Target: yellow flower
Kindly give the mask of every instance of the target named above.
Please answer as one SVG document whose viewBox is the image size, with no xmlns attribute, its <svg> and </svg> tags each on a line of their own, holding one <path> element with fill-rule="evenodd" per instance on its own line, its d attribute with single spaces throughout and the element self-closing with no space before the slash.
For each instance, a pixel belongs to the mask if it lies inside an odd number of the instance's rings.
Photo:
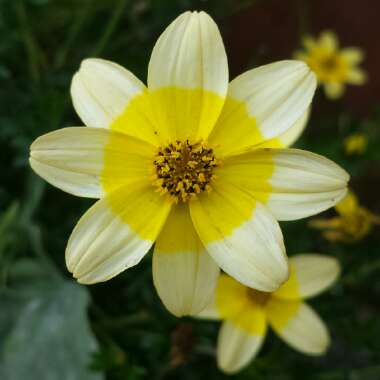
<svg viewBox="0 0 380 380">
<path fill-rule="evenodd" d="M 344 140 L 344 146 L 346 154 L 351 155 L 355 155 L 355 154 L 359 155 L 364 153 L 367 147 L 368 141 L 368 140 L 367 136 L 361 133 L 357 133 L 349 136 Z"/>
<path fill-rule="evenodd" d="M 339 215 L 329 219 L 314 219 L 308 224 L 313 228 L 319 229 L 323 230 L 323 236 L 330 241 L 341 241 L 349 243 L 351 242 L 355 242 L 362 239 L 369 234 L 372 228 L 375 224 L 380 225 L 380 217 L 375 215 L 365 208 L 361 207 L 356 196 L 350 191 L 345 198 L 336 205 L 335 209 Z"/>
<path fill-rule="evenodd" d="M 336 35 L 330 31 L 323 31 L 317 40 L 307 35 L 303 40 L 303 44 L 306 51 L 302 52 L 297 52 L 295 55 L 296 58 L 306 62 L 315 73 L 319 83 L 324 85 L 325 92 L 328 97 L 332 99 L 339 98 L 343 93 L 345 88 L 345 84 L 362 85 L 366 80 L 366 75 L 364 71 L 357 67 L 359 63 L 363 60 L 363 53 L 361 49 L 352 47 L 339 50 L 339 44 Z"/>
<path fill-rule="evenodd" d="M 86 126 L 62 129 L 42 136 L 32 144 L 30 163 L 35 172 L 52 184 L 75 195 L 100 199 L 80 219 L 69 240 L 66 252 L 66 265 L 80 283 L 89 284 L 107 280 L 139 262 L 155 243 L 153 258 L 153 280 L 159 295 L 168 309 L 176 315 L 195 314 L 206 305 L 213 293 L 220 267 L 243 284 L 271 292 L 287 279 L 288 268 L 282 234 L 277 220 L 292 220 L 312 215 L 335 205 L 345 194 L 348 176 L 344 170 L 326 158 L 302 150 L 282 149 L 292 143 L 303 127 L 316 85 L 315 76 L 303 62 L 293 61 L 278 62 L 248 71 L 228 83 L 228 70 L 226 54 L 218 28 L 211 18 L 203 12 L 186 12 L 177 18 L 162 34 L 154 47 L 149 65 L 147 87 L 130 72 L 114 63 L 98 59 L 86 59 L 72 80 L 71 92 L 74 107 Z"/>
<path fill-rule="evenodd" d="M 289 258 L 290 270 L 290 278 L 276 292 L 267 293 L 248 288 L 226 275 L 220 275 L 213 301 L 197 316 L 201 318 L 223 320 L 219 333 L 217 345 L 217 359 L 219 368 L 226 373 L 234 373 L 240 370 L 251 362 L 263 344 L 267 331 L 268 325 L 291 347 L 305 354 L 312 355 L 321 355 L 325 353 L 330 343 L 329 333 L 323 322 L 311 307 L 306 304 L 303 300 L 316 295 L 328 288 L 338 277 L 340 270 L 339 263 L 333 258 L 317 254 L 301 254 Z"/>
</svg>

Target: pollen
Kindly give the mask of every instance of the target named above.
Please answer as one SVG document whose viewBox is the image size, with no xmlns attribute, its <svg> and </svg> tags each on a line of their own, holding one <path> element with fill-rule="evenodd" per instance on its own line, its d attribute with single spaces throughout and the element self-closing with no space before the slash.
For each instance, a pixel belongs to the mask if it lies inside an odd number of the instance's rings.
<svg viewBox="0 0 380 380">
<path fill-rule="evenodd" d="M 188 140 L 182 141 L 178 140 L 160 148 L 153 161 L 155 170 L 154 179 L 153 184 L 157 187 L 157 191 L 163 195 L 169 195 L 176 204 L 178 201 L 186 202 L 203 192 L 210 192 L 212 189 L 211 183 L 216 177 L 213 171 L 218 164 L 212 149 L 207 146 L 204 142 L 195 142 L 193 143 Z"/>
</svg>

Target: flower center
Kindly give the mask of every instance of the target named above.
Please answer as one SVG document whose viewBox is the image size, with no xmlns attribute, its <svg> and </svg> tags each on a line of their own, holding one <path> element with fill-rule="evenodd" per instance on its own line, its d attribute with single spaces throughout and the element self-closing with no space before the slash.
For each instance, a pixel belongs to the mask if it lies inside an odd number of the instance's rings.
<svg viewBox="0 0 380 380">
<path fill-rule="evenodd" d="M 325 57 L 322 61 L 321 64 L 321 65 L 325 71 L 329 72 L 334 71 L 338 68 L 339 64 L 337 57 L 333 55 Z"/>
<path fill-rule="evenodd" d="M 247 288 L 248 296 L 254 303 L 262 306 L 266 304 L 270 297 L 271 293 L 265 292 L 260 291 L 255 289 L 249 288 Z"/>
<path fill-rule="evenodd" d="M 186 202 L 202 192 L 206 191 L 210 192 L 212 189 L 209 183 L 216 178 L 212 170 L 218 165 L 212 149 L 203 142 L 198 142 L 192 143 L 188 140 L 184 141 L 178 141 L 178 140 L 163 147 L 159 148 L 158 152 L 154 159 L 155 171 L 155 178 L 154 183 L 161 195 L 169 194 L 175 202 L 181 201 Z"/>
</svg>

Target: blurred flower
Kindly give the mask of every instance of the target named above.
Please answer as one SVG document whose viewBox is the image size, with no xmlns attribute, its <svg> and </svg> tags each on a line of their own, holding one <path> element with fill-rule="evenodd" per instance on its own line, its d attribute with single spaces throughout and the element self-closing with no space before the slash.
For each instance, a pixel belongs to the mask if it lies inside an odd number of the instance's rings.
<svg viewBox="0 0 380 380">
<path fill-rule="evenodd" d="M 350 191 L 345 198 L 336 205 L 335 209 L 339 215 L 329 219 L 315 219 L 309 222 L 310 227 L 323 230 L 323 236 L 327 239 L 333 242 L 338 241 L 349 242 L 355 242 L 362 239 L 369 234 L 374 224 L 380 225 L 380 217 L 372 213 L 364 207 L 361 207 L 355 194 Z"/>
<path fill-rule="evenodd" d="M 339 263 L 333 258 L 317 254 L 301 254 L 289 258 L 290 270 L 290 277 L 278 290 L 272 293 L 266 293 L 248 288 L 226 275 L 220 275 L 213 301 L 198 316 L 202 318 L 224 320 L 219 333 L 217 345 L 217 358 L 219 368 L 228 373 L 235 373 L 244 367 L 255 357 L 262 345 L 267 332 L 267 325 L 271 326 L 278 336 L 293 348 L 303 353 L 311 355 L 320 355 L 325 353 L 328 348 L 330 340 L 328 331 L 323 322 L 310 306 L 302 301 L 327 289 L 338 277 L 340 270 Z"/>
<path fill-rule="evenodd" d="M 266 291 L 276 290 L 288 277 L 288 266 L 281 230 L 277 221 L 299 219 L 319 212 L 335 205 L 345 194 L 349 174 L 329 160 L 305 151 L 279 148 L 289 146 L 303 129 L 316 84 L 315 76 L 304 62 L 282 61 L 248 71 L 228 84 L 227 58 L 219 30 L 211 18 L 203 12 L 186 12 L 177 18 L 162 34 L 154 47 L 149 65 L 147 87 L 130 72 L 115 63 L 99 59 L 86 59 L 72 80 L 71 93 L 75 109 L 87 127 L 65 128 L 40 137 L 32 144 L 30 163 L 35 172 L 52 184 L 74 195 L 100 199 L 81 218 L 70 237 L 66 251 L 66 265 L 80 283 L 89 284 L 108 280 L 140 261 L 155 243 L 153 259 L 153 280 L 158 293 L 166 307 L 177 316 L 198 313 L 207 305 L 216 285 L 219 267 L 244 284 Z"/>
<path fill-rule="evenodd" d="M 364 153 L 367 147 L 368 143 L 368 137 L 365 135 L 361 133 L 357 133 L 349 136 L 344 140 L 344 145 L 345 151 L 347 155 L 359 155 Z"/>
<path fill-rule="evenodd" d="M 364 71 L 356 66 L 363 60 L 363 52 L 361 49 L 352 47 L 339 50 L 339 45 L 337 37 L 332 31 L 323 31 L 317 40 L 309 36 L 304 37 L 303 44 L 306 50 L 295 54 L 296 59 L 304 60 L 316 74 L 319 83 L 324 85 L 325 93 L 329 98 L 334 99 L 339 98 L 344 92 L 345 84 L 361 85 L 365 83 L 366 79 L 366 75 Z"/>
</svg>

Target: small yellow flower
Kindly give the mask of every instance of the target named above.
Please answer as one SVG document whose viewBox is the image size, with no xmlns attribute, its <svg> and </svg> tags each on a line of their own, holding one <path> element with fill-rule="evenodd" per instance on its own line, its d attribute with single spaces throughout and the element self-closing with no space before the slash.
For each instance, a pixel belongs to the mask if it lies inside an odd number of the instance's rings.
<svg viewBox="0 0 380 380">
<path fill-rule="evenodd" d="M 210 304 L 197 316 L 202 318 L 223 320 L 219 334 L 217 345 L 217 359 L 219 368 L 228 373 L 234 373 L 240 370 L 250 362 L 255 357 L 263 343 L 267 332 L 267 325 L 271 326 L 278 336 L 293 348 L 303 353 L 311 355 L 320 355 L 325 353 L 328 348 L 330 340 L 328 331 L 321 319 L 303 300 L 316 295 L 328 288 L 338 278 L 340 267 L 338 261 L 328 256 L 316 254 L 300 254 L 290 258 L 290 278 L 276 292 L 266 293 L 248 288 L 226 275 L 220 275 L 214 298 Z"/>
<path fill-rule="evenodd" d="M 317 40 L 309 36 L 304 37 L 303 44 L 306 51 L 298 52 L 295 55 L 296 59 L 304 60 L 315 73 L 320 84 L 324 85 L 325 92 L 328 97 L 332 99 L 339 98 L 344 92 L 345 84 L 362 85 L 366 80 L 366 75 L 364 71 L 356 66 L 363 60 L 363 53 L 361 49 L 352 47 L 339 50 L 339 45 L 337 37 L 332 31 L 323 31 Z"/>
<path fill-rule="evenodd" d="M 336 205 L 335 209 L 339 215 L 329 219 L 314 219 L 308 224 L 313 228 L 323 230 L 323 236 L 332 242 L 339 241 L 350 243 L 358 241 L 362 239 L 369 234 L 375 224 L 380 225 L 380 217 L 372 213 L 368 210 L 360 205 L 356 196 L 350 191 L 345 198 Z"/>
<path fill-rule="evenodd" d="M 347 155 L 360 155 L 364 153 L 367 147 L 368 143 L 368 137 L 365 135 L 361 133 L 357 133 L 349 136 L 344 140 L 344 145 L 345 151 Z"/>
<path fill-rule="evenodd" d="M 228 65 L 222 38 L 214 21 L 204 12 L 186 12 L 169 25 L 158 40 L 151 55 L 146 86 L 130 72 L 117 64 L 99 59 L 86 59 L 72 80 L 71 91 L 74 107 L 86 126 L 62 129 L 42 136 L 32 144 L 30 163 L 35 172 L 52 184 L 74 195 L 100 199 L 80 219 L 69 240 L 66 251 L 66 265 L 80 283 L 89 284 L 108 280 L 138 263 L 155 243 L 153 258 L 153 280 L 158 293 L 166 307 L 175 315 L 195 314 L 203 309 L 213 294 L 220 267 L 243 284 L 266 291 L 276 290 L 288 277 L 288 267 L 279 220 L 299 219 L 319 212 L 333 206 L 345 195 L 349 174 L 326 158 L 302 150 L 286 149 L 304 127 L 316 84 L 315 76 L 303 61 L 282 61 L 251 70 L 228 82 Z"/>
</svg>

